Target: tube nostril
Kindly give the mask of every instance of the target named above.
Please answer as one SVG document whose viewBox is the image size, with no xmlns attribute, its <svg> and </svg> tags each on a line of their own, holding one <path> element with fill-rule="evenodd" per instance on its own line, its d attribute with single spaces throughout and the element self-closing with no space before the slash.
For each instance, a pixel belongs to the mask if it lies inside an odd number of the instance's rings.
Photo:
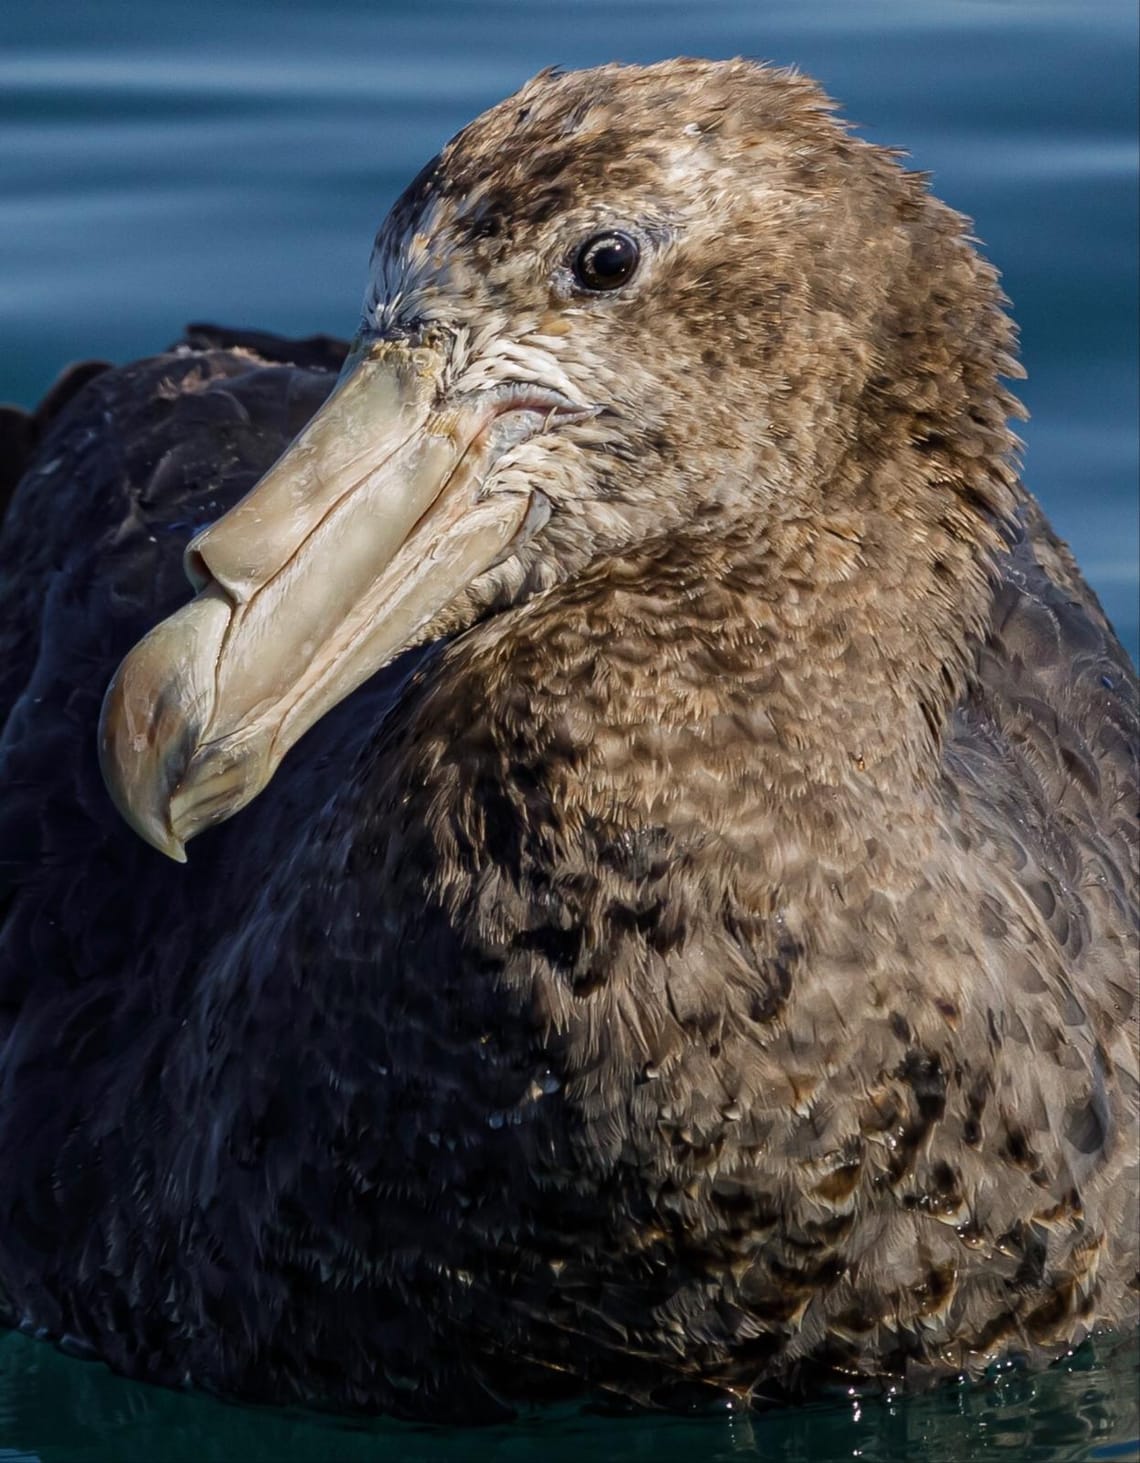
<svg viewBox="0 0 1140 1463">
<path fill-rule="evenodd" d="M 183 557 L 183 565 L 184 571 L 191 585 L 196 592 L 200 592 L 208 587 L 213 581 L 213 577 L 202 554 L 192 543 L 185 549 Z"/>
<path fill-rule="evenodd" d="M 232 565 L 233 553 L 227 554 L 227 547 L 224 541 L 220 544 L 214 532 L 218 524 L 212 524 L 190 540 L 183 552 L 183 570 L 189 582 L 198 595 L 215 588 L 233 607 L 245 603 L 257 586 L 247 571 L 244 578 L 240 570 L 235 572 Z"/>
</svg>

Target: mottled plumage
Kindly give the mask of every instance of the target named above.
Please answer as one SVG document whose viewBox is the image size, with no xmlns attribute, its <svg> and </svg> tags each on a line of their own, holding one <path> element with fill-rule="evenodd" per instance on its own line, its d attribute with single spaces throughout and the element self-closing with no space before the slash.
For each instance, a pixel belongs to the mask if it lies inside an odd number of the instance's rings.
<svg viewBox="0 0 1140 1463">
<path fill-rule="evenodd" d="M 1132 668 L 1075 565 L 1017 479 L 1002 375 L 1017 371 L 995 278 L 953 215 L 890 155 L 848 136 L 808 80 L 735 61 L 543 76 L 464 131 L 407 191 L 379 236 L 364 326 L 390 339 L 447 334 L 452 390 L 532 377 L 605 409 L 518 446 L 494 471 L 541 487 L 553 511 L 542 531 L 458 596 L 402 658 L 316 725 L 252 806 L 195 842 L 187 868 L 169 865 L 117 819 L 99 779 L 94 730 L 105 683 L 134 640 L 184 599 L 183 545 L 249 488 L 327 396 L 342 348 L 199 329 L 175 352 L 101 375 L 23 437 L 40 437 L 0 539 L 0 875 L 0 1306 L 5 1317 L 92 1350 L 126 1373 L 262 1398 L 464 1419 L 586 1389 L 649 1404 L 800 1395 L 817 1384 L 969 1373 L 1010 1352 L 1040 1360 L 1137 1313 L 1137 684 Z M 614 221 L 639 228 L 653 256 L 629 291 L 583 300 L 566 277 L 566 243 Z"/>
</svg>

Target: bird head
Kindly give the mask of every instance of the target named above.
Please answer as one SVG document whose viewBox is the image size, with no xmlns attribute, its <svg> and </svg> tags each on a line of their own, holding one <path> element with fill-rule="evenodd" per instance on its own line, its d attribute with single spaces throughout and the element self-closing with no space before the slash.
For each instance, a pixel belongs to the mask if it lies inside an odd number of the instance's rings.
<svg viewBox="0 0 1140 1463">
<path fill-rule="evenodd" d="M 660 535 L 698 536 L 746 526 L 759 543 L 790 522 L 843 521 L 856 573 L 860 527 L 870 511 L 892 518 L 929 561 L 965 542 L 981 541 L 1009 491 L 1009 399 L 996 382 L 1011 366 L 1012 335 L 991 268 L 980 260 L 956 216 L 890 153 L 853 138 L 813 82 L 747 62 L 675 62 L 540 76 L 453 138 L 397 201 L 375 239 L 361 325 L 338 385 L 322 409 L 246 498 L 189 543 L 185 566 L 196 596 L 131 650 L 107 692 L 100 728 L 102 767 L 114 801 L 143 838 L 180 860 L 187 839 L 251 801 L 309 726 L 402 650 L 464 629 Z"/>
</svg>

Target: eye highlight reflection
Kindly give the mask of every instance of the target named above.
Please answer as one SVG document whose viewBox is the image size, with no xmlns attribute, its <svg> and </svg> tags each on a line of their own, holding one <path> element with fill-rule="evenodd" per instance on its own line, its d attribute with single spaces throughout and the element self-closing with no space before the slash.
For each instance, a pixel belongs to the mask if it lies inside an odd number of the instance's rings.
<svg viewBox="0 0 1140 1463">
<path fill-rule="evenodd" d="M 635 239 L 623 231 L 609 231 L 593 236 L 580 246 L 574 261 L 573 272 L 576 282 L 583 288 L 592 292 L 612 291 L 625 285 L 634 275 L 640 261 L 640 248 Z"/>
</svg>

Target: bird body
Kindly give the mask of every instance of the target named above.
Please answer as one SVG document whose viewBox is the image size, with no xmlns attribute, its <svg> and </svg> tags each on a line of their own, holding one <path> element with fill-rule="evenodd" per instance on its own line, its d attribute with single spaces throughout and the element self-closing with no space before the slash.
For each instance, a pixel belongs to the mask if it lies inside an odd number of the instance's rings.
<svg viewBox="0 0 1140 1463">
<path fill-rule="evenodd" d="M 0 1287 L 6 1318 L 90 1349 L 129 1373 L 254 1397 L 435 1417 L 494 1417 L 523 1402 L 592 1391 L 655 1406 L 804 1395 L 815 1386 L 971 1374 L 1009 1353 L 1042 1360 L 1137 1313 L 1136 678 L 1091 592 L 1017 476 L 1004 375 L 1017 371 L 995 280 L 952 215 L 888 154 L 849 137 L 809 81 L 745 63 L 681 62 L 542 77 L 462 133 L 405 193 L 378 238 L 361 335 L 331 398 L 341 347 L 198 330 L 174 353 L 97 377 L 49 423 L 4 526 L 4 920 L 0 937 Z M 330 710 L 315 667 L 364 664 L 373 624 L 396 624 L 372 677 Z M 410 537 L 357 572 L 353 555 L 404 494 Z M 182 602 L 185 543 L 197 596 L 130 652 L 95 729 L 103 687 L 133 642 Z M 354 391 L 398 422 L 379 468 Z M 185 869 L 166 862 L 114 816 L 99 762 L 117 803 L 143 836 L 175 856 L 205 827 Z M 423 474 L 447 451 L 446 483 L 422 510 Z M 338 530 L 378 472 L 387 496 Z M 432 566 L 467 555 L 437 602 Z M 373 619 L 351 618 L 380 583 Z"/>
</svg>

